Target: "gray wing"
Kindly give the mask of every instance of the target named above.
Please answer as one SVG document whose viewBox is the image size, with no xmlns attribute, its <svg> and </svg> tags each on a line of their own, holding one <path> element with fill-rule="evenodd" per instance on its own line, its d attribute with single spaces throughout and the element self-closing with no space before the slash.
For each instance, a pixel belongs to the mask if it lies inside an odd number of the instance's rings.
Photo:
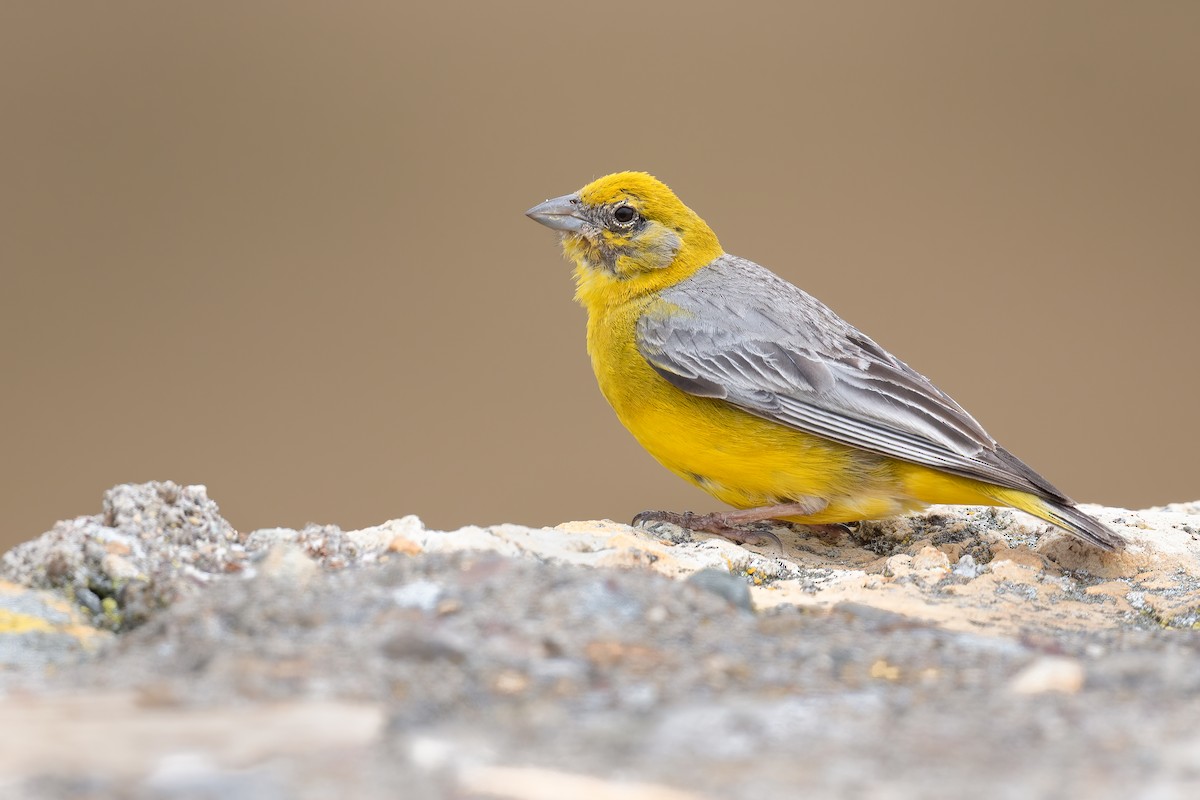
<svg viewBox="0 0 1200 800">
<path fill-rule="evenodd" d="M 752 262 L 725 255 L 663 294 L 660 301 L 639 319 L 636 332 L 639 352 L 662 377 L 689 394 L 723 400 L 758 416 L 858 448 L 1061 501 L 1068 499 L 1038 474 L 998 445 L 968 413 L 927 379 L 890 354 L 814 298 Z"/>
</svg>

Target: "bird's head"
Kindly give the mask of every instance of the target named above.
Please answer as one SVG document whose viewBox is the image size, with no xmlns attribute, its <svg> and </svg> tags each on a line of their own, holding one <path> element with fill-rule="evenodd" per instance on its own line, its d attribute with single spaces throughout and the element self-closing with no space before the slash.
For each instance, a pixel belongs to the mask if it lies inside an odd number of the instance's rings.
<svg viewBox="0 0 1200 800">
<path fill-rule="evenodd" d="M 575 193 L 548 200 L 527 211 L 527 216 L 544 225 L 561 232 L 565 254 L 576 264 L 578 282 L 611 281 L 660 284 L 677 281 L 721 255 L 723 251 L 714 233 L 702 219 L 679 200 L 664 183 L 644 172 L 621 172 L 597 179 Z"/>
</svg>

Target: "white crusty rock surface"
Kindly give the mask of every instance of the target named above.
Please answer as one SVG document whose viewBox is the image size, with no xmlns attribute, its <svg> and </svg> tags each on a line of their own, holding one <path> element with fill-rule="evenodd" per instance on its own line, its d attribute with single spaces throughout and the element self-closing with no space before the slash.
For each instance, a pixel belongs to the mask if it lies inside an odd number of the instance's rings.
<svg viewBox="0 0 1200 800">
<path fill-rule="evenodd" d="M 831 539 L 777 528 L 781 546 L 749 547 L 664 525 L 650 531 L 606 520 L 563 523 L 551 529 L 504 524 L 445 531 L 427 529 L 415 515 L 359 530 L 313 525 L 300 530 L 273 527 L 240 534 L 223 519 L 203 486 L 179 486 L 168 482 L 118 486 L 106 493 L 101 514 L 58 523 L 51 531 L 6 553 L 0 563 L 0 578 L 33 588 L 58 590 L 75 599 L 97 627 L 113 630 L 135 627 L 161 608 L 217 580 L 253 577 L 284 550 L 295 549 L 321 568 L 337 570 L 426 553 L 485 552 L 558 564 L 643 569 L 682 579 L 702 570 L 717 569 L 745 579 L 758 609 L 784 604 L 827 608 L 843 602 L 859 603 L 959 630 L 1081 629 L 1146 623 L 1189 628 L 1200 622 L 1200 501 L 1137 511 L 1096 506 L 1083 506 L 1126 538 L 1130 545 L 1117 554 L 1099 551 L 1028 515 L 1004 509 L 938 506 L 920 514 L 860 525 Z"/>
<path fill-rule="evenodd" d="M 778 544 L 747 548 L 666 525 L 646 531 L 610 521 L 569 522 L 550 529 L 501 524 L 438 532 L 412 515 L 353 532 L 326 525 L 236 532 L 201 486 L 121 485 L 107 492 L 100 514 L 65 521 L 0 560 L 0 796 L 75 797 L 80 786 L 97 796 L 394 797 L 400 785 L 408 797 L 752 798 L 791 795 L 801 784 L 811 796 L 971 797 L 1200 797 L 1200 635 L 1200 502 L 1136 511 L 1086 507 L 1129 540 L 1123 553 L 1101 553 L 1017 511 L 948 507 L 815 537 L 780 527 Z"/>
</svg>

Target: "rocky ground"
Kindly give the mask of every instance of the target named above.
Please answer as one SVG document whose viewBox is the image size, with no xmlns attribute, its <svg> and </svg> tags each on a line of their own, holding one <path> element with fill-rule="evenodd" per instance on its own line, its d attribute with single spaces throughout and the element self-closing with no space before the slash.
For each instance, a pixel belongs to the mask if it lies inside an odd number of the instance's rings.
<svg viewBox="0 0 1200 800">
<path fill-rule="evenodd" d="M 551 529 L 499 526 L 432 532 L 413 516 L 354 532 L 328 526 L 236 532 L 201 488 L 155 483 L 114 487 L 98 516 L 73 519 L 4 555 L 0 571 L 0 797 L 341 798 L 751 798 L 795 796 L 863 798 L 1198 797 L 1200 784 L 1200 502 L 1136 512 L 1090 507 L 1131 541 L 1122 553 L 1101 553 L 1014 511 L 948 508 L 817 538 L 780 528 L 780 544 L 748 548 L 670 527 L 642 530 L 611 522 L 573 522 Z"/>
</svg>

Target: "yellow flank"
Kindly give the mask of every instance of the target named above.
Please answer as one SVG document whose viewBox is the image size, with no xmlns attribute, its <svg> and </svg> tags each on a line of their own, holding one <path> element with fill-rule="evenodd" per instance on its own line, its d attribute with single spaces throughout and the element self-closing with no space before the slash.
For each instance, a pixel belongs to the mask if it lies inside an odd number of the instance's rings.
<svg viewBox="0 0 1200 800">
<path fill-rule="evenodd" d="M 1036 498 L 918 465 L 866 452 L 754 416 L 725 402 L 686 394 L 659 376 L 638 352 L 633 335 L 637 319 L 655 299 L 645 297 L 616 306 L 589 305 L 588 350 L 600 388 L 622 423 L 654 458 L 674 473 L 735 508 L 755 508 L 784 503 L 795 497 L 818 497 L 829 501 L 828 507 L 813 516 L 788 518 L 797 523 L 818 524 L 884 518 L 934 504 L 995 504 L 997 492 L 1027 497 L 1028 507 L 1012 498 L 1003 504 L 1031 509 L 1041 504 Z"/>
<path fill-rule="evenodd" d="M 576 298 L 588 311 L 587 348 L 601 390 L 623 424 L 655 459 L 673 472 L 727 504 L 742 509 L 772 506 L 817 497 L 828 505 L 810 516 L 787 518 L 798 523 L 822 524 L 888 517 L 935 503 L 1008 505 L 1057 523 L 1043 500 L 1033 494 L 985 483 L 843 444 L 749 413 L 727 401 L 688 394 L 662 377 L 639 352 L 636 326 L 643 315 L 682 311 L 665 308 L 661 294 L 725 254 L 717 238 L 705 222 L 678 199 L 665 185 L 645 173 L 626 172 L 600 178 L 573 195 L 545 202 L 528 213 L 540 222 L 562 231 L 565 254 L 575 264 Z"/>
<path fill-rule="evenodd" d="M 818 515 L 793 521 L 811 523 L 847 521 L 891 516 L 922 504 L 896 502 L 897 472 L 885 459 L 753 416 L 723 401 L 691 396 L 674 387 L 654 372 L 637 351 L 631 333 L 641 305 L 632 303 L 589 316 L 588 347 L 601 390 L 620 420 L 646 450 L 671 471 L 736 509 L 775 505 L 802 496 L 830 499 L 830 506 Z"/>
</svg>

